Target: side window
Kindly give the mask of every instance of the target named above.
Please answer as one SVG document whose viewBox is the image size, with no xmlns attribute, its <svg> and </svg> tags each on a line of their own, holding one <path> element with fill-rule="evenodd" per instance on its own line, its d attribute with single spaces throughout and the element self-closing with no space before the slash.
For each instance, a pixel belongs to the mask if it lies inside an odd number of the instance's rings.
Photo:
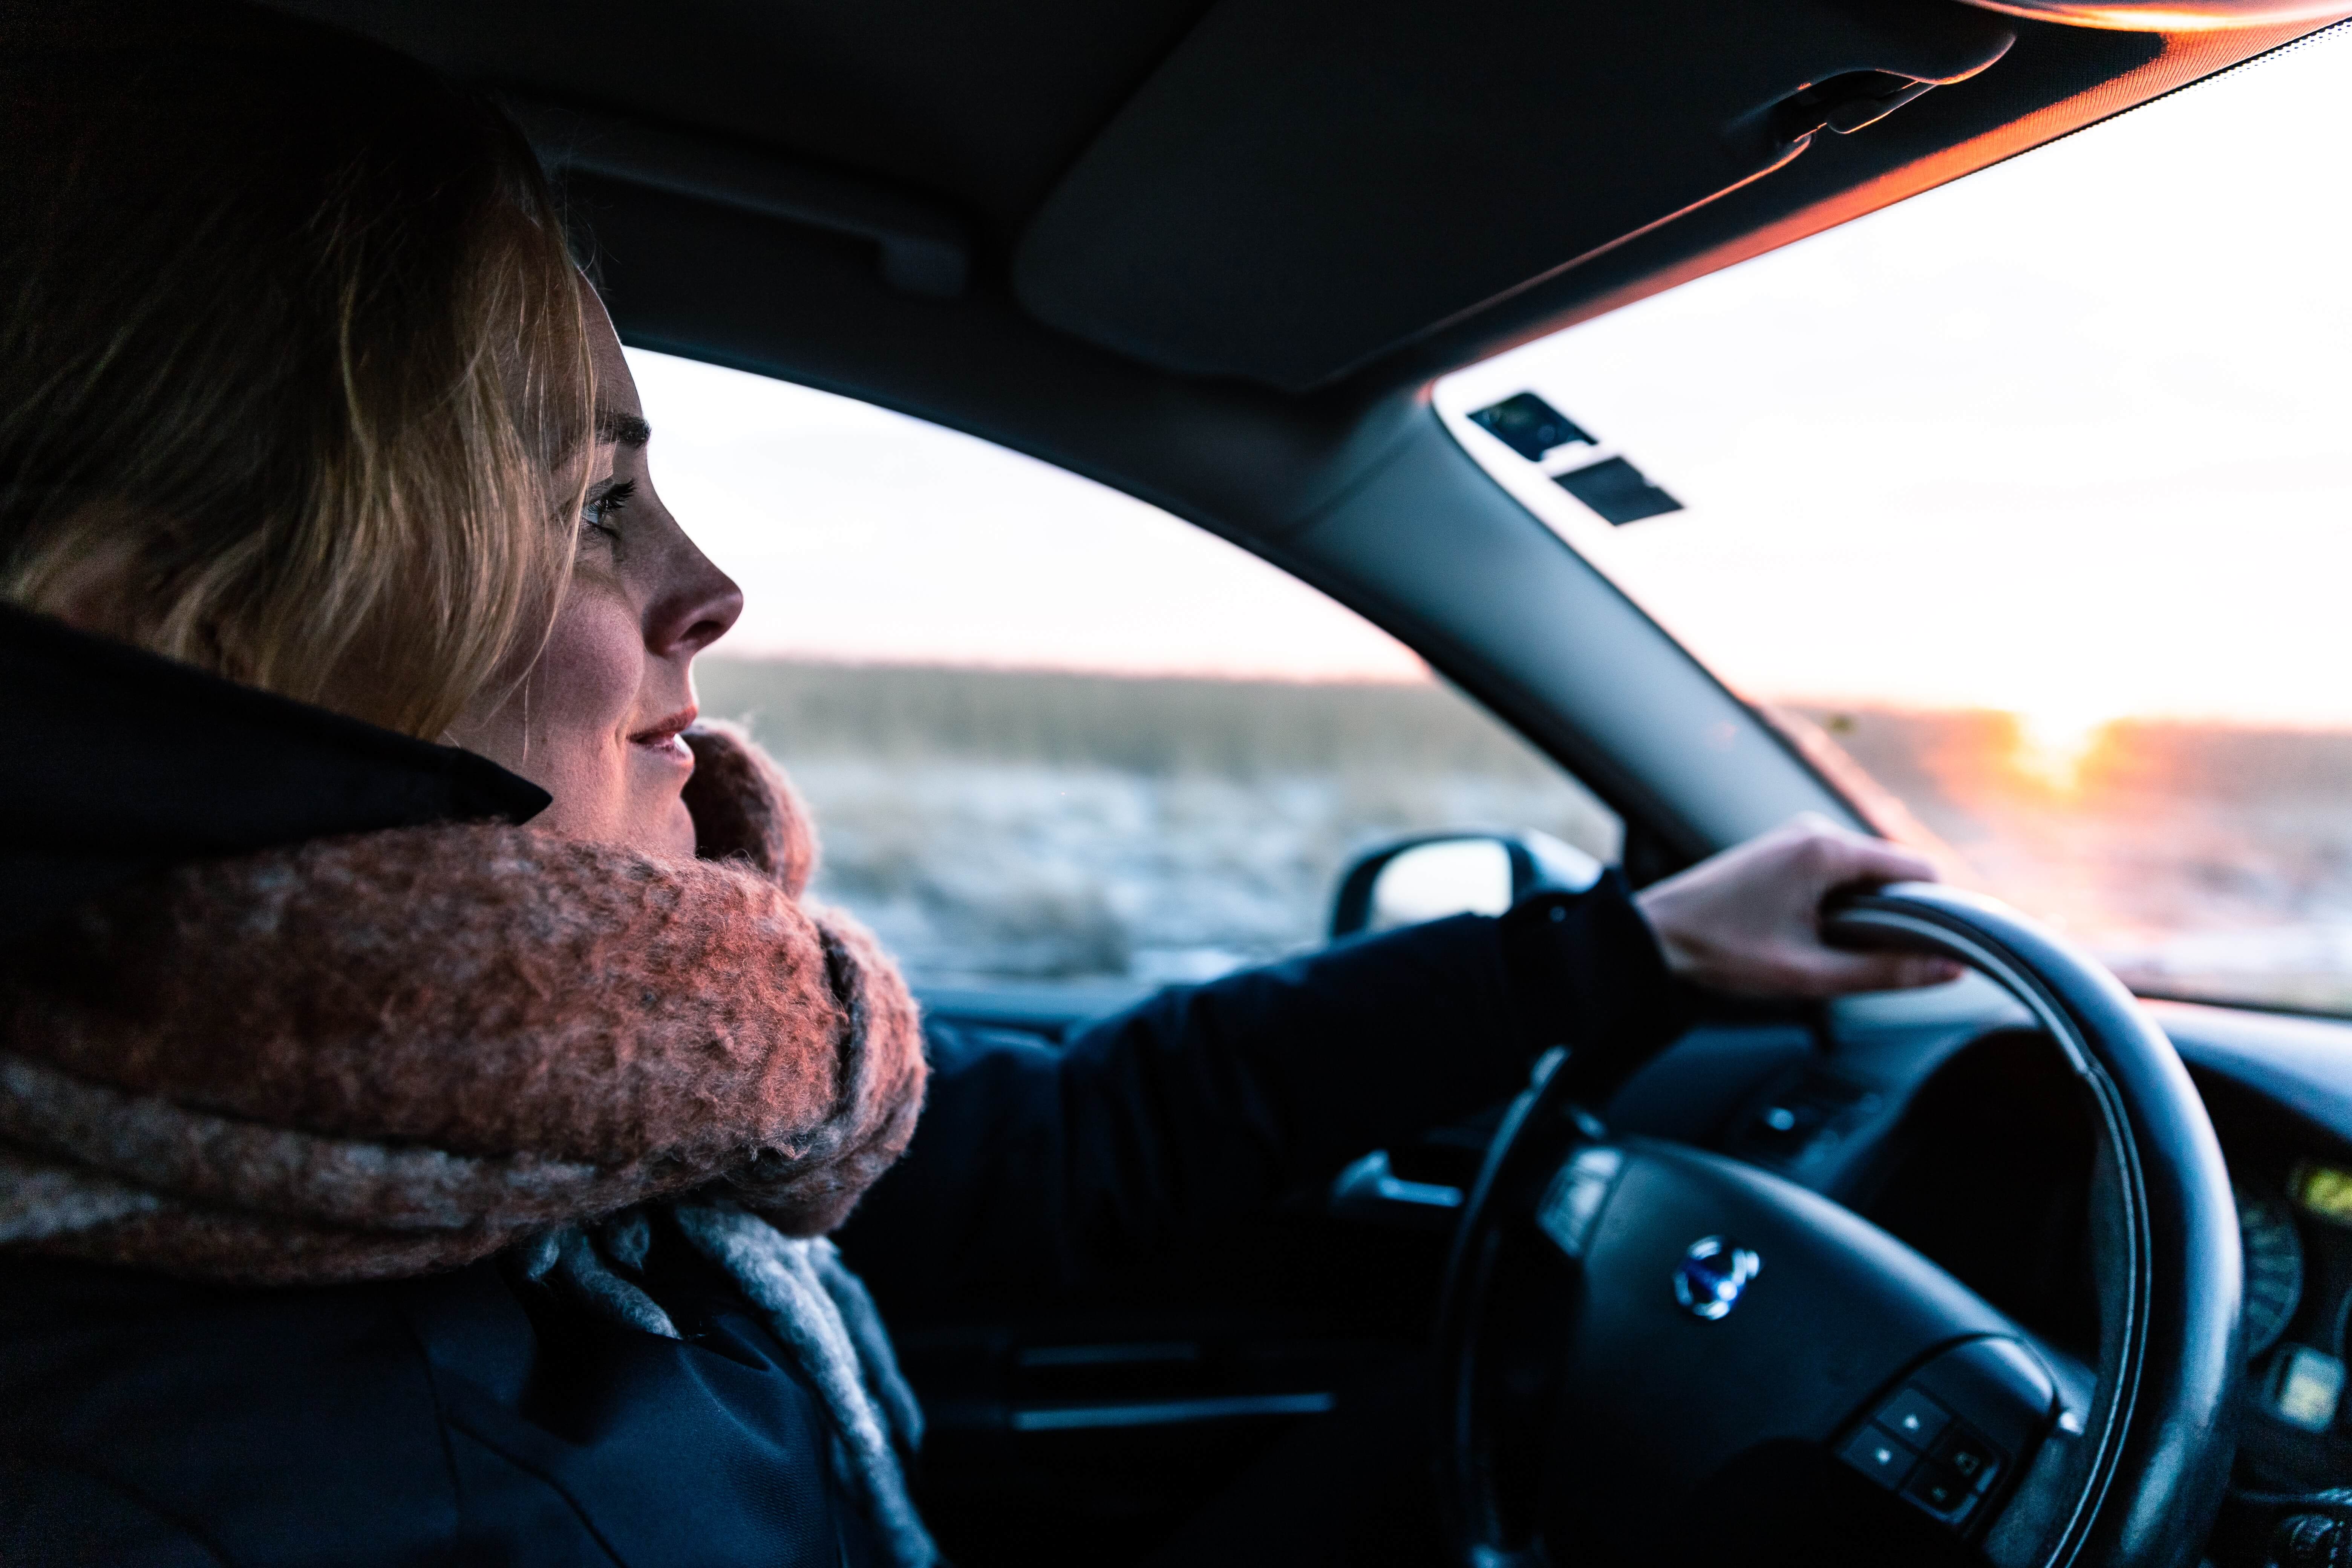
<svg viewBox="0 0 2352 1568">
<path fill-rule="evenodd" d="M 975 438 L 828 394 L 662 355 L 630 352 L 655 437 L 654 477 L 688 531 L 746 590 L 744 619 L 698 668 L 704 712 L 743 721 L 789 768 L 814 807 L 824 847 L 816 891 L 861 916 L 925 984 L 1196 980 L 1315 945 L 1322 936 L 1338 876 L 1362 849 L 1398 834 L 1448 827 L 1537 827 L 1613 861 L 1621 825 L 1594 797 L 1380 629 L 1251 554 L 1129 497 Z"/>
</svg>

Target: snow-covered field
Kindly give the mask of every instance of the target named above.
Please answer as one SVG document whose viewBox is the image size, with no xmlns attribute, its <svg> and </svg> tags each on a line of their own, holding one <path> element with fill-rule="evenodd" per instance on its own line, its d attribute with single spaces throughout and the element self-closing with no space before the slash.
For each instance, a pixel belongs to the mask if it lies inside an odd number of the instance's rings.
<svg viewBox="0 0 2352 1568">
<path fill-rule="evenodd" d="M 1559 832 L 1558 793 L 1515 781 L 1462 773 L 1396 777 L 1297 773 L 1243 779 L 1189 771 L 1158 775 L 1113 769 L 959 761 L 913 764 L 812 759 L 793 768 L 824 826 L 824 859 L 817 890 L 857 912 L 922 979 L 1123 977 L 1150 982 L 1201 979 L 1312 945 L 1322 934 L 1340 870 L 1353 855 L 1385 838 L 1431 826 L 1541 825 Z"/>
<path fill-rule="evenodd" d="M 1619 827 L 1604 808 L 1493 720 L 1444 686 L 1231 681 L 710 659 L 702 671 L 705 711 L 744 720 L 789 765 L 814 807 L 825 848 L 817 890 L 867 921 L 922 982 L 1196 979 L 1308 947 L 1321 939 L 1339 877 L 1353 857 L 1387 837 L 1444 827 L 1537 827 L 1612 859 Z M 2064 927 L 2144 990 L 2352 1012 L 2352 735 L 2121 723 L 2096 736 L 2059 778 L 2003 714 L 1813 710 L 1809 716 L 1953 852 L 1959 877 Z"/>
</svg>

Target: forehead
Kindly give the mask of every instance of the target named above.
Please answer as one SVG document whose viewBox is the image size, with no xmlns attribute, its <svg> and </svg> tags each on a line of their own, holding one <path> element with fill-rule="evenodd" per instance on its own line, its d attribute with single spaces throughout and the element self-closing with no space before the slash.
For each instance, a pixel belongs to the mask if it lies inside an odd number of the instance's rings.
<svg viewBox="0 0 2352 1568">
<path fill-rule="evenodd" d="M 617 333 L 600 299 L 583 279 L 581 286 L 584 326 L 597 385 L 598 424 L 601 437 L 608 414 L 634 417 L 642 415 L 641 401 Z"/>
</svg>

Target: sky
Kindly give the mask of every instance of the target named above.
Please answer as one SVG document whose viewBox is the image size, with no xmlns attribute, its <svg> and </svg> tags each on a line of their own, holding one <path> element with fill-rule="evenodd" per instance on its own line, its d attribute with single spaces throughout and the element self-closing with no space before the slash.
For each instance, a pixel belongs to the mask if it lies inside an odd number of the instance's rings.
<svg viewBox="0 0 2352 1568">
<path fill-rule="evenodd" d="M 2008 710 L 2058 736 L 2134 715 L 2352 729 L 2352 40 L 2314 43 L 1863 219 L 1465 371 L 1440 384 L 1438 405 L 1481 462 L 1746 695 L 1770 700 Z M 633 353 L 656 437 L 656 480 L 688 528 L 750 595 L 735 652 L 1326 679 L 1419 679 L 1420 664 L 1395 641 L 1250 556 L 1126 497 L 981 442 L 820 393 Z M 1685 503 L 1685 510 L 1612 530 L 1545 477 L 1593 454 L 1574 448 L 1531 466 L 1465 423 L 1469 411 L 1535 389 Z"/>
<path fill-rule="evenodd" d="M 633 350 L 628 354 L 655 436 L 650 451 L 655 487 L 698 544 L 745 589 L 746 612 L 719 651 L 862 662 L 929 663 L 1312 680 L 1417 680 L 1428 678 L 1421 660 L 1379 628 L 1247 552 L 1129 496 L 988 442 L 845 398 L 730 370 Z"/>
</svg>

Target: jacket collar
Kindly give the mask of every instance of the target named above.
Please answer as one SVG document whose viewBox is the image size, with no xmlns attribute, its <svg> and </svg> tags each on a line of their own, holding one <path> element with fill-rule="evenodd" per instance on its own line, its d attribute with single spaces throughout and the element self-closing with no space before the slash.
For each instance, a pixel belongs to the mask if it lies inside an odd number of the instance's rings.
<svg viewBox="0 0 2352 1568">
<path fill-rule="evenodd" d="M 0 605 L 0 706 L 16 738 L 14 753 L 0 772 L 0 942 L 26 932 L 81 900 L 176 863 L 257 850 L 310 838 L 459 820 L 527 821 L 550 804 L 546 792 L 474 753 L 400 735 L 308 704 L 252 689 L 14 606 Z"/>
</svg>

